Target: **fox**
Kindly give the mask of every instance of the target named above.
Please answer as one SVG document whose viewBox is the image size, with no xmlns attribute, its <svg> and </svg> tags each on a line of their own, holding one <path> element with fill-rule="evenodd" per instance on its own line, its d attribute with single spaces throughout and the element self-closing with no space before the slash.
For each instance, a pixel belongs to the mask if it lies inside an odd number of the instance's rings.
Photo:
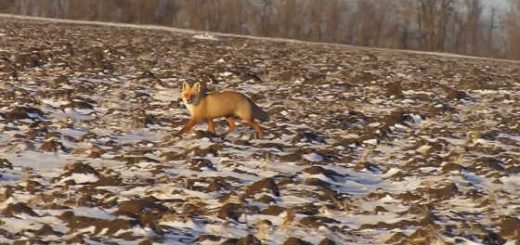
<svg viewBox="0 0 520 245">
<path fill-rule="evenodd" d="M 242 93 L 231 91 L 216 92 L 207 94 L 201 87 L 201 82 L 196 82 L 191 86 L 188 82 L 184 82 L 182 88 L 181 96 L 184 104 L 191 114 L 191 118 L 187 123 L 177 134 L 177 137 L 189 131 L 196 125 L 203 122 L 207 122 L 208 130 L 211 134 L 216 135 L 215 127 L 213 121 L 214 119 L 223 117 L 227 120 L 228 129 L 222 137 L 229 135 L 235 128 L 235 117 L 239 118 L 248 125 L 254 129 L 260 138 L 265 136 L 265 133 L 260 125 L 256 120 L 265 122 L 270 120 L 269 114 L 256 105 L 251 99 Z"/>
</svg>

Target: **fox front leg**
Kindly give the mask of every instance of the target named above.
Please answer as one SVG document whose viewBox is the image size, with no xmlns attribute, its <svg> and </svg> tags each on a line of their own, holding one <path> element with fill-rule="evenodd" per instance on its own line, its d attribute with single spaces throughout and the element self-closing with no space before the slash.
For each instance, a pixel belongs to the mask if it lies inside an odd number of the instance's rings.
<svg viewBox="0 0 520 245">
<path fill-rule="evenodd" d="M 214 127 L 213 119 L 208 119 L 207 123 L 208 127 L 208 132 L 209 132 L 214 135 L 216 134 L 215 125 Z"/>
<path fill-rule="evenodd" d="M 182 134 L 187 132 L 193 128 L 193 126 L 197 124 L 197 121 L 192 119 L 175 135 L 180 136 Z"/>
</svg>

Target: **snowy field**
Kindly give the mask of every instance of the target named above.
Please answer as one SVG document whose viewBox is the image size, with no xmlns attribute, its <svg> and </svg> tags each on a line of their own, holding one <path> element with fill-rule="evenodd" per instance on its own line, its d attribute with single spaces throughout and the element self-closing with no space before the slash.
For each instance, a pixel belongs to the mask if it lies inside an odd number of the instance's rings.
<svg viewBox="0 0 520 245">
<path fill-rule="evenodd" d="M 3 15 L 0 21 L 0 242 L 118 244 L 154 243 L 169 244 L 518 244 L 520 236 L 520 66 L 518 62 L 445 55 L 396 51 L 203 33 L 159 27 L 135 28 L 129 25 L 111 25 L 15 18 Z M 179 99 L 182 81 L 204 81 L 211 91 L 233 90 L 245 93 L 271 115 L 271 121 L 262 124 L 269 135 L 261 139 L 254 137 L 254 130 L 242 124 L 225 140 L 205 134 L 206 124 L 179 139 L 173 136 L 190 117 Z M 216 130 L 223 134 L 226 128 L 224 121 L 218 121 Z"/>
</svg>

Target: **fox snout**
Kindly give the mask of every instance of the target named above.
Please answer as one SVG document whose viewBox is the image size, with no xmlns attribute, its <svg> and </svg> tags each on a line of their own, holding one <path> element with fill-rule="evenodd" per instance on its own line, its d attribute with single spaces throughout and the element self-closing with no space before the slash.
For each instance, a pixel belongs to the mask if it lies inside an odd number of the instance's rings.
<svg viewBox="0 0 520 245">
<path fill-rule="evenodd" d="M 186 98 L 185 101 L 185 103 L 191 105 L 195 104 L 195 100 L 196 101 L 194 97 L 189 97 L 191 98 Z"/>
</svg>

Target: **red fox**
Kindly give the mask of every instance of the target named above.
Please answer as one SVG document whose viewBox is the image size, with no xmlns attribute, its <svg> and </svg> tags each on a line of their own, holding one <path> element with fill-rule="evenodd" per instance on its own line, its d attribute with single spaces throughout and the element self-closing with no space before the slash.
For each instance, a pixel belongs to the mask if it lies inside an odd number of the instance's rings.
<svg viewBox="0 0 520 245">
<path fill-rule="evenodd" d="M 231 133 L 235 128 L 235 122 L 234 115 L 240 118 L 247 124 L 256 130 L 259 137 L 266 136 L 260 125 L 254 120 L 269 121 L 269 115 L 259 107 L 249 98 L 242 94 L 237 92 L 227 91 L 216 93 L 205 94 L 201 89 L 201 85 L 198 81 L 192 86 L 188 83 L 184 81 L 182 89 L 182 98 L 184 103 L 190 112 L 191 118 L 189 122 L 176 134 L 180 135 L 188 131 L 197 124 L 203 122 L 207 122 L 209 132 L 215 135 L 215 128 L 213 122 L 215 118 L 225 117 L 228 125 L 228 129 L 224 135 L 225 136 Z"/>
</svg>

